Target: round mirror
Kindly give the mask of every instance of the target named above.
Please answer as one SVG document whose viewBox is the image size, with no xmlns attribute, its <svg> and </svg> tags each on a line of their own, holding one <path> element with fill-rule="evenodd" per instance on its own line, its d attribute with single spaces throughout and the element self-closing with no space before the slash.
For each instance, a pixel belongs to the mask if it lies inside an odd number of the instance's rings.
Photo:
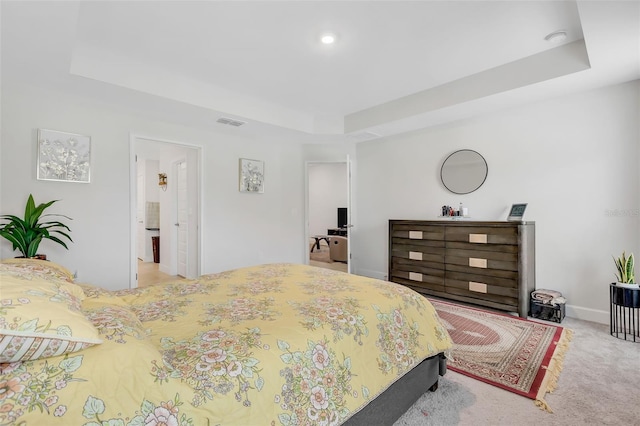
<svg viewBox="0 0 640 426">
<path fill-rule="evenodd" d="M 468 194 L 478 189 L 484 182 L 488 173 L 488 167 L 484 157 L 475 151 L 466 149 L 457 151 L 449 155 L 442 164 L 441 171 L 441 179 L 445 187 L 454 194 Z"/>
</svg>

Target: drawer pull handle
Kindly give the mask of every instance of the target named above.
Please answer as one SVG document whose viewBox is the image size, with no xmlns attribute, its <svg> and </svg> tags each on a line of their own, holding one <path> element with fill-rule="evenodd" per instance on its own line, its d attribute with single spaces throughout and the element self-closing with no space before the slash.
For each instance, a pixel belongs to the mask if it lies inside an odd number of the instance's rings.
<svg viewBox="0 0 640 426">
<path fill-rule="evenodd" d="M 421 273 L 409 272 L 409 279 L 413 281 L 417 281 L 422 282 L 422 275 Z"/>
<path fill-rule="evenodd" d="M 469 290 L 472 291 L 482 293 L 487 293 L 487 285 L 483 283 L 476 282 L 470 281 L 469 284 Z"/>
<path fill-rule="evenodd" d="M 469 265 L 470 267 L 483 268 L 487 268 L 487 259 L 475 258 L 469 258 Z"/>
<path fill-rule="evenodd" d="M 409 231 L 409 238 L 412 239 L 423 239 L 423 232 L 421 231 Z"/>
<path fill-rule="evenodd" d="M 469 243 L 473 243 L 486 244 L 487 242 L 487 234 L 469 234 Z"/>
<path fill-rule="evenodd" d="M 423 254 L 422 252 L 418 252 L 410 251 L 409 254 L 409 259 L 413 260 L 417 260 L 422 261 L 423 259 Z"/>
</svg>

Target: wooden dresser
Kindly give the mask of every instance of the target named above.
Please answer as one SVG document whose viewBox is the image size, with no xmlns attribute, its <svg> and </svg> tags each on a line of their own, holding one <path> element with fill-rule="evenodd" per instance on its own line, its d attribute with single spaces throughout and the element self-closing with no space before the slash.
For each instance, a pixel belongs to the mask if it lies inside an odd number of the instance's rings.
<svg viewBox="0 0 640 426">
<path fill-rule="evenodd" d="M 422 294 L 457 300 L 511 312 L 517 312 L 522 318 L 528 315 L 530 294 L 535 288 L 535 222 L 524 222 L 447 220 L 437 221 L 402 220 L 389 220 L 389 259 L 388 280 L 408 286 Z"/>
</svg>

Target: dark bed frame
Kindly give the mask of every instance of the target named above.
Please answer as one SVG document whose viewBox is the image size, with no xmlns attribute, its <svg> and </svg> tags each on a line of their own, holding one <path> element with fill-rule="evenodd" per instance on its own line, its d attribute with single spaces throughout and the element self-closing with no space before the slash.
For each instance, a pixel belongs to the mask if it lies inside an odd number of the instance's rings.
<svg viewBox="0 0 640 426">
<path fill-rule="evenodd" d="M 446 357 L 442 353 L 426 359 L 419 364 L 408 373 L 395 382 L 370 403 L 342 424 L 346 426 L 375 425 L 391 425 L 400 417 L 428 390 L 437 391 L 439 377 L 446 373 Z"/>
</svg>

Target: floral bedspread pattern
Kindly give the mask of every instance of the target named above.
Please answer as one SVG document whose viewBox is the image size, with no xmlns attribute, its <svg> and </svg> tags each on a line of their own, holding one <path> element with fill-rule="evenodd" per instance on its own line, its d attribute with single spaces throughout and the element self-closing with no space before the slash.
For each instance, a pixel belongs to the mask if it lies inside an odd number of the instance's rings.
<svg viewBox="0 0 640 426">
<path fill-rule="evenodd" d="M 85 284 L 82 310 L 100 332 L 103 343 L 72 354 L 13 364 L 0 364 L 0 425 L 215 425 L 340 425 L 423 359 L 451 349 L 451 339 L 430 303 L 418 294 L 397 284 L 302 265 L 268 264 L 203 276 L 196 280 L 111 293 Z"/>
</svg>

